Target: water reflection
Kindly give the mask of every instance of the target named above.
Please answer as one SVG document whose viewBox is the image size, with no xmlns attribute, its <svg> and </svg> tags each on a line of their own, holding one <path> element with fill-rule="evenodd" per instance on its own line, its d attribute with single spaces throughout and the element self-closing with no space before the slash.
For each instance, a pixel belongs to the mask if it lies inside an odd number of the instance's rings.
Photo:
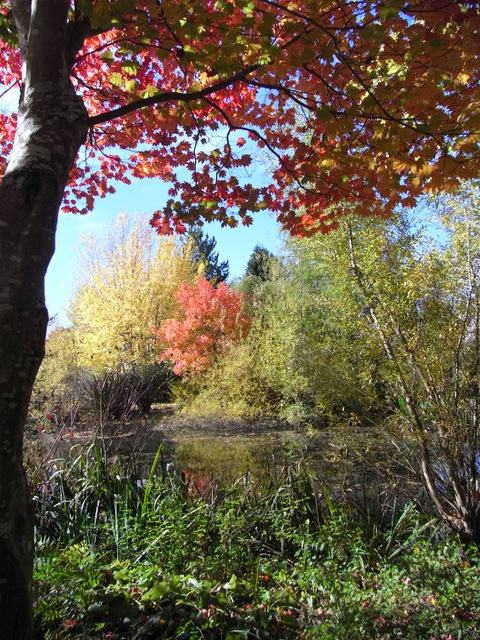
<svg viewBox="0 0 480 640">
<path fill-rule="evenodd" d="M 288 465 L 302 461 L 314 475 L 331 487 L 375 487 L 379 486 L 408 487 L 413 491 L 419 490 L 413 481 L 413 469 L 405 463 L 409 458 L 384 430 L 374 427 L 351 426 L 314 432 L 304 429 L 293 429 L 277 423 L 254 424 L 234 422 L 201 423 L 195 422 L 181 424 L 167 422 L 154 427 L 146 426 L 127 437 L 124 433 L 110 438 L 106 442 L 110 456 L 121 451 L 124 456 L 130 452 L 135 458 L 141 473 L 147 476 L 158 448 L 162 444 L 162 457 L 161 462 L 198 485 L 204 486 L 214 478 L 219 484 L 229 484 L 248 472 L 254 480 L 261 480 Z"/>
</svg>

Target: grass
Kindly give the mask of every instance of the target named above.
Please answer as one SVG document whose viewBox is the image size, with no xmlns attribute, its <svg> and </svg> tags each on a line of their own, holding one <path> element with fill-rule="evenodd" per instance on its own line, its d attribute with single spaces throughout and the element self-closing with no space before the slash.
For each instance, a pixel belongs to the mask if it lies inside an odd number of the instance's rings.
<svg viewBox="0 0 480 640">
<path fill-rule="evenodd" d="M 480 555 L 476 547 L 463 548 L 413 503 L 378 501 L 375 507 L 332 494 L 312 476 L 304 462 L 288 467 L 258 483 L 248 473 L 226 488 L 205 477 L 185 479 L 165 470 L 160 449 L 147 479 L 138 479 L 133 460 L 107 464 L 94 446 L 90 450 L 74 449 L 70 458 L 53 462 L 41 478 L 37 473 L 34 494 L 37 513 L 37 553 L 34 584 L 37 637 L 52 640 L 63 638 L 131 639 L 156 638 L 240 640 L 254 638 L 323 640 L 377 638 L 480 639 Z"/>
</svg>

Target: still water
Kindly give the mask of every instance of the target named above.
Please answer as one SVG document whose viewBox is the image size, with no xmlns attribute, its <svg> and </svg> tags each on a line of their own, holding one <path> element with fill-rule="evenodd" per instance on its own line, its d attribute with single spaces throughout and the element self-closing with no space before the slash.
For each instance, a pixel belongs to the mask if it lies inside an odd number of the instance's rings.
<svg viewBox="0 0 480 640">
<path fill-rule="evenodd" d="M 412 457 L 384 430 L 376 426 L 342 425 L 319 431 L 302 426 L 296 428 L 276 422 L 210 421 L 189 420 L 180 421 L 165 420 L 155 423 L 140 425 L 123 433 L 115 433 L 105 439 L 105 445 L 109 456 L 133 456 L 141 474 L 147 477 L 157 451 L 161 447 L 160 465 L 204 484 L 208 478 L 222 484 L 232 483 L 247 472 L 254 478 L 261 479 L 270 474 L 277 473 L 289 465 L 303 463 L 313 475 L 333 489 L 342 487 L 370 489 L 379 487 L 396 489 L 400 483 L 403 490 L 408 487 L 410 493 L 419 489 L 414 480 L 415 470 L 411 462 Z"/>
</svg>

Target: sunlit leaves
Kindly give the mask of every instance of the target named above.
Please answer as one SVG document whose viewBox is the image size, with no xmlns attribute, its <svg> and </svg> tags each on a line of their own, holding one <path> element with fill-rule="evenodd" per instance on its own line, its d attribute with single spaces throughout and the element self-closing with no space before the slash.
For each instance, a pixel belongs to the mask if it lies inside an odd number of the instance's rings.
<svg viewBox="0 0 480 640">
<path fill-rule="evenodd" d="M 133 220 L 122 214 L 109 228 L 102 241 L 92 235 L 84 238 L 80 248 L 80 274 L 77 287 L 70 302 L 69 315 L 73 325 L 79 363 L 84 366 L 100 369 L 107 367 L 114 368 L 120 364 L 128 366 L 134 363 L 152 363 L 155 357 L 153 346 L 153 327 L 176 313 L 174 294 L 183 282 L 194 282 L 198 272 L 197 265 L 191 264 L 191 243 L 182 245 L 173 237 L 156 239 L 149 229 L 146 221 L 138 218 Z"/>
<path fill-rule="evenodd" d="M 166 319 L 156 332 L 161 352 L 160 359 L 173 361 L 175 373 L 190 377 L 211 367 L 218 357 L 247 336 L 251 323 L 251 319 L 244 306 L 244 295 L 231 290 L 223 281 L 216 289 L 207 279 L 199 278 L 196 285 L 183 284 L 175 296 L 179 309 L 181 319 Z"/>
<path fill-rule="evenodd" d="M 249 221 L 259 202 L 274 212 L 285 228 L 301 236 L 328 229 L 341 212 L 344 201 L 358 213 L 388 215 L 399 205 L 412 205 L 425 190 L 452 189 L 461 177 L 477 176 L 480 171 L 479 139 L 480 68 L 480 14 L 477 3 L 428 0 L 420 5 L 374 0 L 353 1 L 283 0 L 170 0 L 163 2 L 123 0 L 115 2 L 77 2 L 77 15 L 87 16 L 98 35 L 88 38 L 73 67 L 73 80 L 91 115 L 92 129 L 82 161 L 73 171 L 64 209 L 76 212 L 90 211 L 99 192 L 90 178 L 100 172 L 105 194 L 108 183 L 133 176 L 157 176 L 171 184 L 170 199 L 154 218 L 154 224 L 161 232 L 177 230 L 201 217 L 228 225 Z M 20 74 L 19 54 L 11 50 L 13 39 L 5 35 L 0 55 L 4 85 L 10 84 Z M 275 168 L 267 182 L 251 178 L 268 156 Z M 5 126 L 1 155 L 6 159 L 13 130 Z M 110 152 L 117 147 L 130 150 L 129 156 Z M 12 19 L 3 12 L 3 24 Z M 204 204 L 216 202 L 213 209 Z"/>
</svg>

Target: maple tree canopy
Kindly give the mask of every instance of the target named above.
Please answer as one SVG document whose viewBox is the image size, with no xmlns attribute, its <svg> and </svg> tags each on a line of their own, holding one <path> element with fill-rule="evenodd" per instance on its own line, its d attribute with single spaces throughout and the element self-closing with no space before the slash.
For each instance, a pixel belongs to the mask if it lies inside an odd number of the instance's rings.
<svg viewBox="0 0 480 640">
<path fill-rule="evenodd" d="M 181 231 L 198 219 L 218 220 L 227 225 L 250 224 L 254 212 L 265 208 L 274 212 L 285 228 L 301 236 L 328 229 L 346 206 L 360 214 L 388 215 L 397 205 L 412 206 L 424 191 L 455 187 L 461 178 L 477 177 L 480 172 L 479 142 L 480 138 L 480 13 L 478 2 L 441 0 L 357 0 L 240 0 L 96 1 L 78 0 L 72 4 L 69 28 L 80 35 L 95 33 L 70 63 L 73 83 L 89 112 L 90 134 L 84 150 L 78 156 L 63 203 L 64 210 L 82 214 L 92 209 L 96 198 L 113 191 L 115 181 L 129 182 L 131 177 L 157 177 L 171 184 L 165 208 L 153 214 L 152 224 L 161 232 Z M 21 82 L 21 59 L 9 5 L 1 1 L 0 81 L 6 88 Z M 5 169 L 15 133 L 16 114 L 1 113 L 1 171 Z M 267 184 L 260 184 L 253 174 L 265 165 L 272 170 Z"/>
</svg>

